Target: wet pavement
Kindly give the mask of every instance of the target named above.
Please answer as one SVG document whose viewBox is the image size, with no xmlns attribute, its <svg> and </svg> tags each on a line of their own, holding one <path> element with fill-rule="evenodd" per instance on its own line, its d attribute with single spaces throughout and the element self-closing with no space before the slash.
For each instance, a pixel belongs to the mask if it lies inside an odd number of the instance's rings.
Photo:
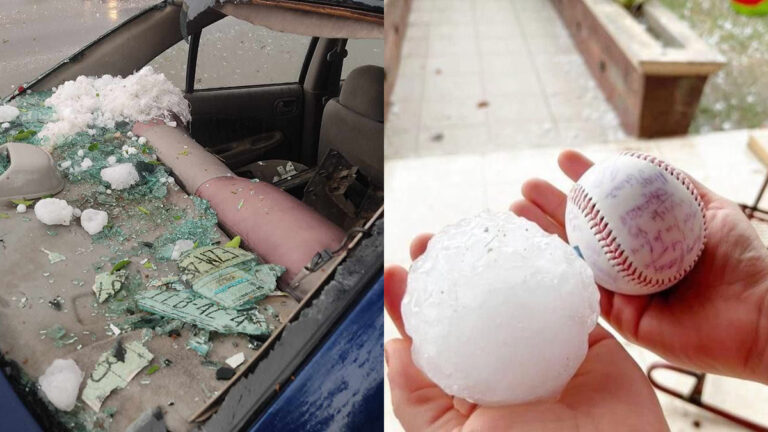
<svg viewBox="0 0 768 432">
<path fill-rule="evenodd" d="M 84 45 L 148 6 L 157 3 L 157 0 L 4 0 L 0 13 L 0 95 L 4 96 L 10 93 L 19 85 L 36 77 L 49 69 Z"/>
</svg>

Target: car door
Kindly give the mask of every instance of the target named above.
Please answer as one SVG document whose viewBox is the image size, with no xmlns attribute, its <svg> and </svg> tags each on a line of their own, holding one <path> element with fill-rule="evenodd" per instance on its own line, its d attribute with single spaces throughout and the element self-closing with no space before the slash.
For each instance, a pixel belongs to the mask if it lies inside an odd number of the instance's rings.
<svg viewBox="0 0 768 432">
<path fill-rule="evenodd" d="M 222 158 L 233 170 L 257 160 L 274 159 L 296 160 L 300 154 L 303 113 L 302 69 L 309 50 L 313 48 L 311 37 L 279 32 L 230 17 L 226 17 L 191 36 L 186 90 L 192 113 L 191 134 L 195 140 Z"/>
</svg>

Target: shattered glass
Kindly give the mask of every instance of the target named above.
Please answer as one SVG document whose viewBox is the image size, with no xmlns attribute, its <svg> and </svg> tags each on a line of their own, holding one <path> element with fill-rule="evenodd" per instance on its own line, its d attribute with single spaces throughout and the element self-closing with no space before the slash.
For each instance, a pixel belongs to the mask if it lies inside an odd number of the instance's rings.
<svg viewBox="0 0 768 432">
<path fill-rule="evenodd" d="M 111 128 L 90 126 L 87 130 L 65 137 L 53 146 L 38 135 L 44 126 L 56 118 L 54 110 L 44 104 L 53 92 L 26 92 L 13 100 L 21 113 L 8 127 L 0 130 L 0 144 L 16 141 L 47 147 L 66 182 L 65 190 L 57 195 L 79 211 L 91 208 L 107 212 L 109 219 L 102 231 L 92 236 L 74 236 L 83 231 L 76 217 L 68 227 L 46 227 L 42 244 L 23 244 L 17 240 L 13 246 L 30 249 L 45 261 L 44 267 L 29 284 L 40 285 L 39 280 L 56 293 L 39 297 L 30 295 L 17 302 L 25 312 L 38 304 L 55 317 L 46 317 L 38 328 L 41 341 L 68 353 L 81 354 L 79 367 L 91 377 L 80 397 L 88 406 L 79 402 L 71 412 L 61 412 L 49 405 L 51 412 L 69 429 L 79 431 L 107 431 L 118 413 L 112 407 L 101 407 L 110 394 L 123 387 L 150 362 L 158 337 L 171 337 L 169 346 L 176 347 L 175 338 L 189 336 L 185 344 L 204 357 L 217 353 L 210 363 L 215 366 L 230 355 L 232 335 L 239 335 L 242 344 L 247 344 L 250 337 L 265 341 L 273 329 L 274 316 L 264 317 L 254 306 L 276 288 L 276 279 L 285 271 L 282 266 L 263 263 L 257 256 L 236 248 L 228 252 L 244 258 L 231 270 L 225 265 L 218 267 L 219 275 L 208 280 L 200 290 L 217 299 L 216 303 L 194 291 L 194 284 L 181 278 L 179 266 L 171 258 L 176 241 L 186 240 L 195 244 L 189 255 L 216 248 L 227 241 L 218 229 L 218 218 L 208 201 L 183 193 L 170 174 L 170 170 L 158 160 L 152 143 L 133 135 L 129 122 L 118 122 Z M 101 170 L 119 163 L 131 163 L 139 175 L 139 182 L 125 189 L 117 190 L 101 178 Z M 124 344 L 125 353 L 108 351 L 84 363 L 89 346 L 133 330 L 138 340 Z M 36 219 L 14 214 L 0 213 L 0 225 L 32 228 Z M 77 324 L 65 321 L 66 327 L 49 321 L 77 313 Z M 8 168 L 8 157 L 0 154 L 0 173 Z M 224 282 L 220 272 L 238 276 Z M 87 290 L 81 297 L 73 297 L 70 291 Z M 152 382 L 145 378 L 147 389 L 157 384 L 154 375 Z M 164 357 L 162 367 L 171 367 L 173 361 Z M 216 349 L 226 341 L 226 356 Z M 84 269 L 74 278 L 72 267 Z M 78 327 L 81 319 L 93 324 Z M 177 349 L 185 350 L 183 341 Z M 32 210 L 34 202 L 26 204 Z M 124 263 L 117 269 L 115 263 Z"/>
<path fill-rule="evenodd" d="M 7 153 L 0 153 L 0 175 L 2 175 L 8 168 L 10 164 L 10 162 Z"/>
<path fill-rule="evenodd" d="M 258 301 L 264 298 L 276 289 L 277 279 L 286 271 L 283 266 L 268 264 L 262 264 L 255 255 L 238 248 L 214 246 L 192 249 L 180 258 L 179 265 L 183 280 L 191 285 L 194 291 L 221 306 L 226 308 L 243 309 L 252 307 Z"/>
<path fill-rule="evenodd" d="M 142 310 L 168 318 L 172 318 L 191 323 L 203 328 L 226 334 L 239 333 L 257 336 L 267 336 L 271 333 L 271 329 L 265 318 L 255 310 L 240 311 L 220 307 L 215 303 L 191 291 L 161 290 L 147 290 L 137 294 L 138 304 Z"/>
<path fill-rule="evenodd" d="M 140 342 L 134 341 L 122 345 L 118 339 L 118 347 L 122 347 L 122 350 L 112 350 L 105 353 L 101 356 L 86 384 L 81 397 L 94 411 L 99 411 L 102 404 L 112 391 L 126 386 L 144 367 L 148 365 L 154 356 Z"/>
</svg>

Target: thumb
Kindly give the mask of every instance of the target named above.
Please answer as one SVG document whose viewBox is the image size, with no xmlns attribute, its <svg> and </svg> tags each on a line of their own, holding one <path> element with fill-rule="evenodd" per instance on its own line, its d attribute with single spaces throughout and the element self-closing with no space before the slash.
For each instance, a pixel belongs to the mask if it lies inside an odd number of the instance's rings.
<svg viewBox="0 0 768 432">
<path fill-rule="evenodd" d="M 385 356 L 387 363 L 390 388 L 394 413 L 406 431 L 425 431 L 429 430 L 450 431 L 460 427 L 466 422 L 466 417 L 454 409 L 453 398 L 444 392 L 424 375 L 414 364 L 411 355 L 411 341 L 402 339 L 392 339 L 385 344 Z"/>
</svg>

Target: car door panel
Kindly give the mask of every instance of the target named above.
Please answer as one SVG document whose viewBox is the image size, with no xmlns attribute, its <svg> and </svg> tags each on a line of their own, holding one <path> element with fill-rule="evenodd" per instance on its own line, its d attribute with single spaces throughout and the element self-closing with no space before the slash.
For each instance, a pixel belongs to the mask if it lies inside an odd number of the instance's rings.
<svg viewBox="0 0 768 432">
<path fill-rule="evenodd" d="M 192 119 L 191 134 L 196 141 L 208 148 L 224 147 L 231 143 L 253 138 L 258 142 L 260 136 L 268 136 L 270 141 L 269 149 L 262 155 L 262 159 L 278 158 L 293 159 L 298 155 L 300 146 L 303 114 L 303 91 L 301 85 L 297 83 L 260 86 L 202 90 L 186 95 L 191 105 Z M 275 132 L 280 132 L 282 142 L 274 143 Z"/>
</svg>

